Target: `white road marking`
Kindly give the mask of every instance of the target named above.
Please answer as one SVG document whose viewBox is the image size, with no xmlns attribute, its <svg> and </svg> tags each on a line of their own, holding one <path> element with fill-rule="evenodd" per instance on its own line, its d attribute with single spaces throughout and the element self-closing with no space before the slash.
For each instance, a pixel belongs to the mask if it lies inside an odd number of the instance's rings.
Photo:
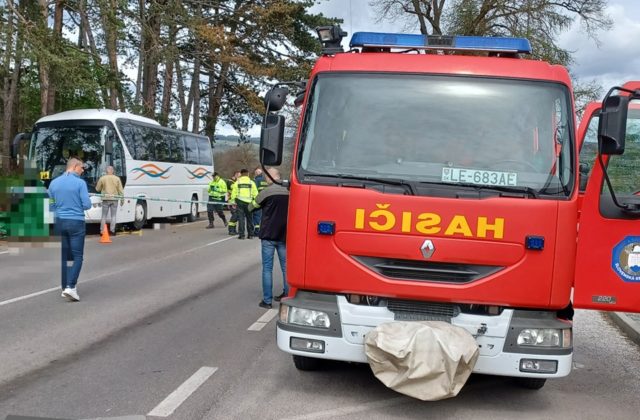
<svg viewBox="0 0 640 420">
<path fill-rule="evenodd" d="M 408 402 L 411 400 L 406 397 L 398 397 L 395 398 L 352 406 L 343 407 L 334 409 L 316 412 L 288 418 L 281 420 L 307 420 L 312 419 L 333 418 L 339 416 L 343 416 L 351 414 L 363 412 L 374 409 L 386 407 Z"/>
<path fill-rule="evenodd" d="M 0 306 L 8 305 L 9 304 L 24 300 L 54 291 L 61 291 L 61 287 L 56 287 L 48 289 L 26 295 L 18 297 L 3 301 L 0 302 Z"/>
<path fill-rule="evenodd" d="M 38 296 L 55 291 L 60 291 L 61 287 L 54 287 L 29 294 L 2 301 L 0 301 L 0 306 L 4 306 L 9 304 L 14 303 Z M 190 249 L 166 256 L 165 259 L 181 255 L 200 249 L 220 243 L 235 238 L 235 236 L 232 236 L 196 247 Z M 101 278 L 114 275 L 130 270 L 129 266 L 118 270 L 107 272 L 92 278 L 81 281 L 79 284 L 83 284 L 100 279 Z"/>
<path fill-rule="evenodd" d="M 10 252 L 8 251 L 0 251 L 0 256 L 2 254 L 6 254 Z"/>
<path fill-rule="evenodd" d="M 237 237 L 235 236 L 230 236 L 230 237 L 209 243 L 201 247 L 204 247 L 214 245 L 231 239 L 235 239 Z M 198 248 L 193 248 L 196 249 Z"/>
<path fill-rule="evenodd" d="M 270 309 L 265 313 L 254 323 L 247 329 L 250 331 L 259 331 L 262 329 L 277 315 L 278 311 L 277 309 Z"/>
<path fill-rule="evenodd" d="M 165 417 L 169 416 L 192 394 L 212 375 L 219 369 L 216 367 L 202 367 L 181 385 L 159 404 L 147 414 L 148 416 Z"/>
</svg>

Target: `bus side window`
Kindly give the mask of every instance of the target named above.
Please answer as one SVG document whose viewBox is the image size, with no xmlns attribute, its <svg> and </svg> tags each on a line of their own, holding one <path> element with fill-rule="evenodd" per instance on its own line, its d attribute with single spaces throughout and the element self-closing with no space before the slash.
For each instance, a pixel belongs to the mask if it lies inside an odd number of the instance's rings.
<svg viewBox="0 0 640 420">
<path fill-rule="evenodd" d="M 140 148 L 138 149 L 141 152 L 140 157 L 136 157 L 141 160 L 157 161 L 156 155 L 155 144 L 154 138 L 156 133 L 154 129 L 144 126 L 136 126 L 135 128 L 137 133 L 136 136 L 137 143 L 139 143 Z"/>
<path fill-rule="evenodd" d="M 199 155 L 198 164 L 202 165 L 206 165 L 208 166 L 213 165 L 213 160 L 211 150 L 211 146 L 210 142 L 208 138 L 202 138 L 198 137 L 197 140 Z"/>
<path fill-rule="evenodd" d="M 198 151 L 196 138 L 192 136 L 188 135 L 184 135 L 183 138 L 185 149 L 185 163 L 190 164 L 198 164 Z"/>
<path fill-rule="evenodd" d="M 182 141 L 178 134 L 170 132 L 164 132 L 165 141 L 170 149 L 170 157 L 169 162 L 176 163 L 184 163 L 184 146 Z"/>
<path fill-rule="evenodd" d="M 153 143 L 155 147 L 155 160 L 162 162 L 172 162 L 171 151 L 169 141 L 170 141 L 169 136 L 172 134 L 164 132 L 160 129 L 155 128 L 148 130 L 152 133 Z"/>
</svg>

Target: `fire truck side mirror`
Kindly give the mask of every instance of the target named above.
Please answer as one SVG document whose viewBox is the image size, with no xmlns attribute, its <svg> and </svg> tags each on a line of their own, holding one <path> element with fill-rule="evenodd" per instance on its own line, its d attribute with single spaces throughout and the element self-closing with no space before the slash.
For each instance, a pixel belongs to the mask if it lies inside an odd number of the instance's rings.
<svg viewBox="0 0 640 420">
<path fill-rule="evenodd" d="M 627 115 L 629 100 L 629 96 L 622 96 L 616 95 L 606 97 L 603 103 L 599 121 L 598 132 L 599 153 L 603 155 L 619 155 L 624 153 L 626 131 Z"/>
<path fill-rule="evenodd" d="M 264 101 L 265 107 L 267 108 L 267 112 L 276 112 L 281 110 L 285 104 L 286 100 L 289 90 L 287 87 L 275 87 L 270 89 L 265 96 Z"/>
<path fill-rule="evenodd" d="M 285 119 L 284 116 L 273 114 L 268 114 L 265 118 L 264 123 L 261 129 L 260 152 L 260 162 L 266 166 L 278 166 L 282 163 L 284 136 Z"/>
</svg>

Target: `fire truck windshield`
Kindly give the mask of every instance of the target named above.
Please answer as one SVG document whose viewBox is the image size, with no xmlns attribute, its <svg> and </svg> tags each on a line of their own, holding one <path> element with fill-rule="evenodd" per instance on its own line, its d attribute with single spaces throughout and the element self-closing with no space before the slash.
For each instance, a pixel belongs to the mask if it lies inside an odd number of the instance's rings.
<svg viewBox="0 0 640 420">
<path fill-rule="evenodd" d="M 559 84 L 511 79 L 400 74 L 320 74 L 314 83 L 304 118 L 298 164 L 299 175 L 311 174 L 323 179 L 341 177 L 405 180 L 414 185 L 426 184 L 455 189 L 476 188 L 498 191 L 526 191 L 528 196 L 543 198 L 569 196 L 574 175 L 572 144 L 573 131 L 568 87 Z"/>
</svg>

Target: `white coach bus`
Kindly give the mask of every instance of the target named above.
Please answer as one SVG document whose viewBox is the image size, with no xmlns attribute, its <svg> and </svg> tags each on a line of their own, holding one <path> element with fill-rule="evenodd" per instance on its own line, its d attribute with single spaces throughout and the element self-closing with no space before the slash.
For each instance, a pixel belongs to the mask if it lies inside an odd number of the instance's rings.
<svg viewBox="0 0 640 420">
<path fill-rule="evenodd" d="M 211 143 L 207 137 L 167 128 L 148 118 L 106 109 L 87 109 L 63 112 L 41 118 L 35 124 L 30 143 L 29 159 L 34 162 L 47 188 L 50 181 L 64 172 L 69 157 L 79 157 L 86 163 L 83 177 L 87 181 L 90 193 L 94 193 L 97 181 L 105 172 L 106 166 L 111 165 L 123 182 L 125 195 L 124 205 L 118 208 L 117 223 L 132 223 L 135 228 L 140 229 L 150 218 L 184 216 L 187 221 L 194 221 L 198 216 L 198 201 L 207 201 L 207 186 L 213 175 L 213 159 Z M 85 213 L 87 222 L 99 222 L 101 218 L 101 201 L 99 197 L 91 196 L 92 208 Z M 181 200 L 177 202 L 157 200 L 158 199 Z"/>
</svg>

